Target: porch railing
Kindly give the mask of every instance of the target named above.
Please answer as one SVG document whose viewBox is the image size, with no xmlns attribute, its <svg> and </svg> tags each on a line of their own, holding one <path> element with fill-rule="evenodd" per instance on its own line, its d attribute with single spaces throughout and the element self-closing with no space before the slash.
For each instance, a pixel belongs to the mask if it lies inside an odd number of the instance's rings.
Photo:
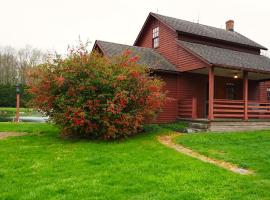
<svg viewBox="0 0 270 200">
<path fill-rule="evenodd" d="M 214 110 L 214 118 L 244 118 L 244 101 L 242 100 L 234 100 L 218 99 L 214 99 L 213 112 Z M 270 119 L 270 104 L 269 102 L 249 101 L 248 102 L 248 111 L 247 109 L 248 118 Z"/>
<path fill-rule="evenodd" d="M 183 99 L 178 102 L 178 116 L 181 118 L 189 118 L 196 119 L 197 117 L 197 100 L 194 96 L 193 98 L 189 98 Z"/>
<path fill-rule="evenodd" d="M 264 118 L 269 119 L 270 117 L 270 103 L 268 102 L 249 102 L 248 105 L 248 117 L 251 118 L 262 118 L 262 119 Z"/>
</svg>

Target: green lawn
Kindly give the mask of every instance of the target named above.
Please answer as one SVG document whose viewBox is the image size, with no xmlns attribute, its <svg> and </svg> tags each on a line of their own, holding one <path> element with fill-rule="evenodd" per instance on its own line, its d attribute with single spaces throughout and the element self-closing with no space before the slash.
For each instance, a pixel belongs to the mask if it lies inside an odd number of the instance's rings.
<svg viewBox="0 0 270 200">
<path fill-rule="evenodd" d="M 59 139 L 59 129 L 47 124 L 19 123 L 21 124 L 0 123 L 0 131 L 25 131 L 31 133 L 27 136 L 16 137 L 0 140 L 0 199 L 115 199 L 119 200 L 134 199 L 196 200 L 203 199 L 229 199 L 258 200 L 270 199 L 270 181 L 267 172 L 270 168 L 267 164 L 267 157 L 263 166 L 255 161 L 245 161 L 246 164 L 258 171 L 255 175 L 249 176 L 238 175 L 226 170 L 181 154 L 160 144 L 156 139 L 157 135 L 169 133 L 171 128 L 175 129 L 175 126 L 148 126 L 145 133 L 135 137 L 116 142 L 88 141 L 84 140 L 72 141 Z M 259 132 L 254 134 L 255 139 L 250 148 L 255 152 L 260 145 L 254 145 L 256 141 L 263 145 L 259 151 L 257 160 L 261 162 L 269 150 L 269 140 L 263 136 L 270 134 L 266 132 Z M 181 142 L 190 140 L 195 141 L 189 145 L 194 144 L 194 148 L 202 149 L 215 144 L 207 133 L 197 138 L 209 137 L 209 144 L 205 143 L 201 145 L 206 147 L 199 148 L 196 142 L 197 136 L 192 134 L 176 139 Z M 246 146 L 251 143 L 238 142 L 237 146 Z M 224 137 L 224 143 L 228 136 L 219 134 Z M 238 159 L 241 163 L 244 156 Z"/>
<path fill-rule="evenodd" d="M 259 175 L 266 184 L 270 187 L 270 131 L 255 131 L 253 132 L 229 133 L 224 134 L 222 133 L 213 133 L 197 134 L 185 135 L 177 138 L 176 141 L 178 143 L 191 148 L 207 156 L 224 160 L 231 162 L 245 168 L 253 169 L 258 177 Z"/>
</svg>

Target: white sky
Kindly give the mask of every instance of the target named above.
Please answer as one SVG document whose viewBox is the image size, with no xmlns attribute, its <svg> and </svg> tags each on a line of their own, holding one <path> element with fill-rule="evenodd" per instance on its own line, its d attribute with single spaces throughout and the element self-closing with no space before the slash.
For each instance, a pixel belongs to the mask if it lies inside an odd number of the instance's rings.
<svg viewBox="0 0 270 200">
<path fill-rule="evenodd" d="M 23 47 L 28 44 L 44 50 L 53 49 L 61 53 L 66 52 L 68 44 L 75 44 L 79 36 L 84 41 L 89 40 L 93 43 L 97 39 L 127 44 L 132 45 L 144 22 L 149 12 L 157 12 L 161 14 L 196 22 L 199 17 L 199 22 L 203 24 L 224 28 L 226 20 L 231 19 L 235 20 L 235 30 L 263 45 L 270 48 L 270 1 L 268 0 L 206 0 L 138 0 L 134 1 L 124 0 L 56 0 L 0 0 L 0 46 L 10 45 L 17 48 Z"/>
</svg>

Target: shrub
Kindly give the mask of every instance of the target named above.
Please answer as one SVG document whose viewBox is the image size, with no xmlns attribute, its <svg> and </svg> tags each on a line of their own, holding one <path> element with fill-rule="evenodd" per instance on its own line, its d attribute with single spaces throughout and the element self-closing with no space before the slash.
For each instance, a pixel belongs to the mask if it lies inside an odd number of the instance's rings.
<svg viewBox="0 0 270 200">
<path fill-rule="evenodd" d="M 28 84 L 30 88 L 29 91 L 33 96 L 32 102 L 35 107 L 45 112 L 62 130 L 62 134 L 67 135 L 95 138 L 114 139 L 131 135 L 138 133 L 142 128 L 143 123 L 153 119 L 160 110 L 166 98 L 166 96 L 162 89 L 164 84 L 160 79 L 150 75 L 150 71 L 145 66 L 138 64 L 138 57 L 131 56 L 131 52 L 125 51 L 122 56 L 110 58 L 104 57 L 96 53 L 90 53 L 82 46 L 75 50 L 70 50 L 67 58 L 62 58 L 58 56 L 54 59 L 43 64 L 29 72 L 29 77 Z"/>
</svg>

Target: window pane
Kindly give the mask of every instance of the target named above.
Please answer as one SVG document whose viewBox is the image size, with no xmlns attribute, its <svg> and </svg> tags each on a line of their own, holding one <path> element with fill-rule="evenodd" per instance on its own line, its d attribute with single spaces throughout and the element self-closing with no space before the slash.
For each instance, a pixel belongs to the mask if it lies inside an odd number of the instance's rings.
<svg viewBox="0 0 270 200">
<path fill-rule="evenodd" d="M 153 47 L 156 48 L 159 46 L 159 38 L 154 38 L 153 43 Z"/>
<path fill-rule="evenodd" d="M 160 36 L 159 35 L 159 27 L 157 27 L 153 29 L 153 38 Z"/>
</svg>

